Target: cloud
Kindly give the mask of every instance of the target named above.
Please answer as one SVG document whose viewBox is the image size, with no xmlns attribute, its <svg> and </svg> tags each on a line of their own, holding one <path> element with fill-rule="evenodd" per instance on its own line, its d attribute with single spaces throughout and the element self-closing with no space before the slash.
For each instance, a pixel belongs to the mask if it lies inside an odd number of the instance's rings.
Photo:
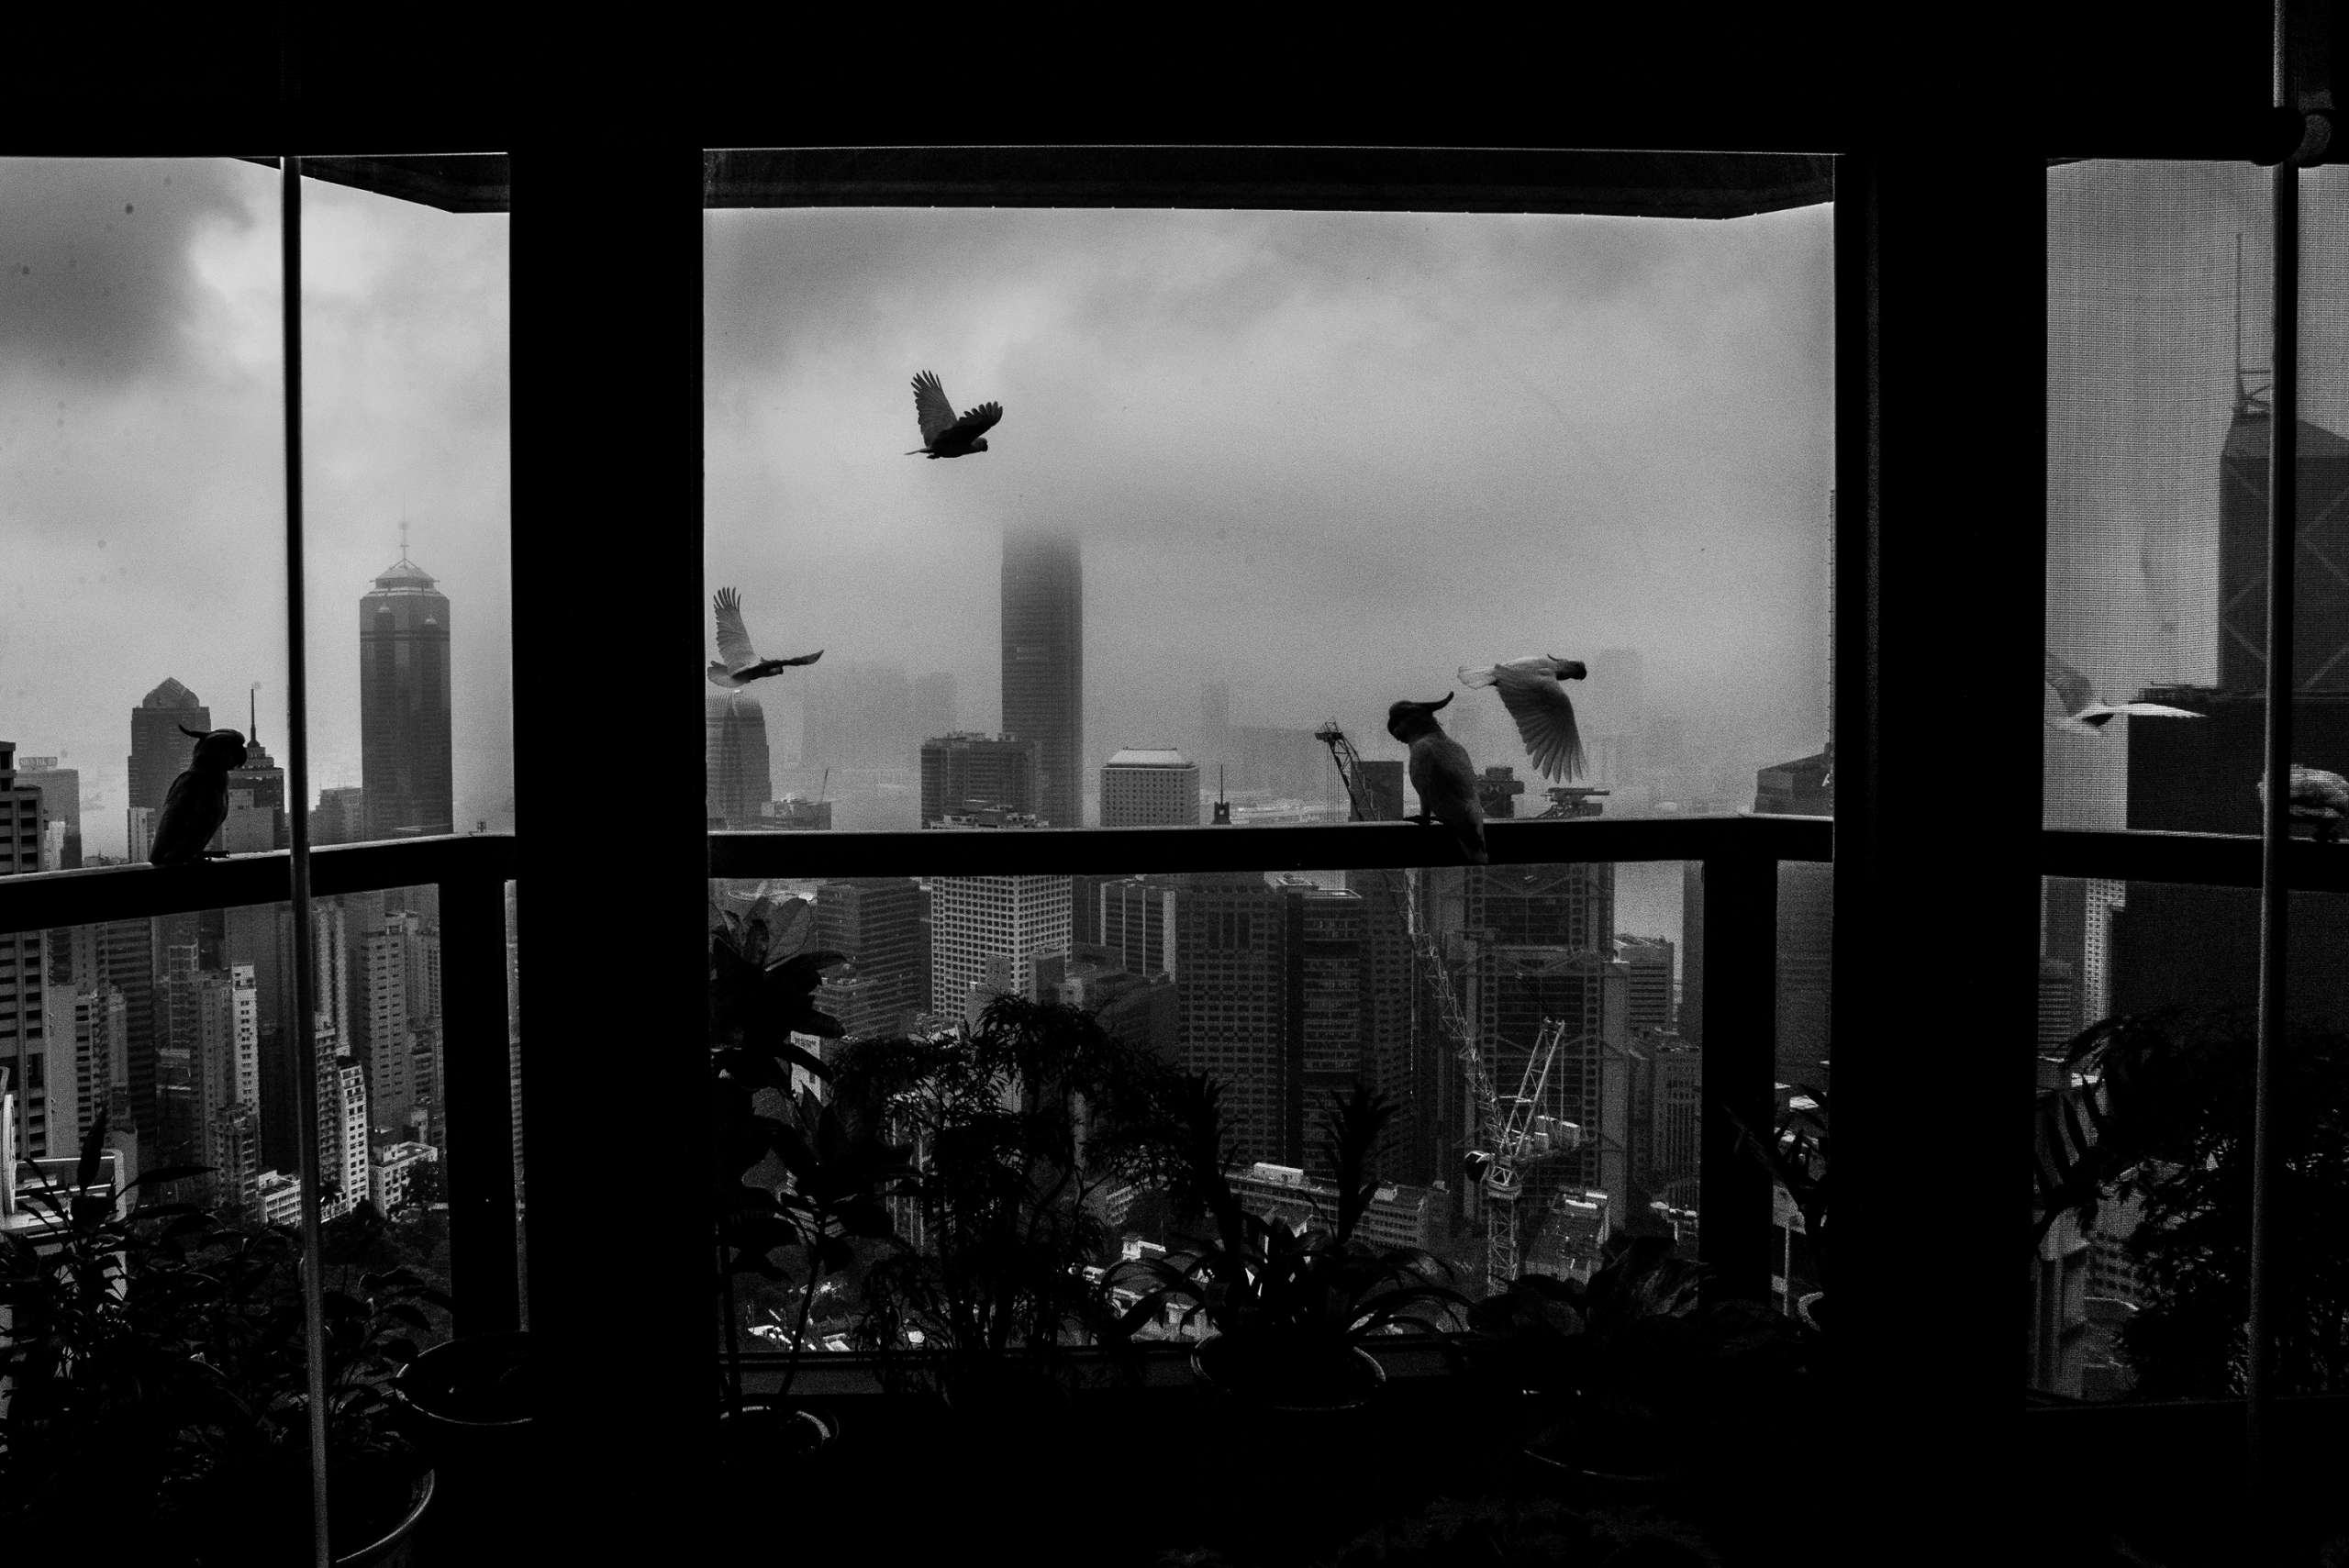
<svg viewBox="0 0 2349 1568">
<path fill-rule="evenodd" d="M 215 228 L 245 229 L 259 219 L 235 170 L 201 161 L 20 160 L 0 160 L 0 381 L 35 377 L 60 388 L 115 385 L 187 363 L 189 328 L 204 304 L 204 285 L 193 260 L 197 239 Z"/>
</svg>

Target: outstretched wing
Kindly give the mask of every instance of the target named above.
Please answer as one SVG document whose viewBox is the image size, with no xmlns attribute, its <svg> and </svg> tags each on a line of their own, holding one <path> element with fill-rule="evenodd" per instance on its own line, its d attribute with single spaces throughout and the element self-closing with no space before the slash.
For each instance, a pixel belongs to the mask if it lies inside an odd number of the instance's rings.
<svg viewBox="0 0 2349 1568">
<path fill-rule="evenodd" d="M 997 423 L 1004 417 L 1000 404 L 991 401 L 976 406 L 953 421 L 948 431 L 949 436 L 964 443 L 974 439 Z"/>
<path fill-rule="evenodd" d="M 733 588 L 721 588 L 714 598 L 717 642 L 721 656 L 729 670 L 738 671 L 760 662 L 746 633 L 740 613 L 739 594 Z"/>
<path fill-rule="evenodd" d="M 2191 710 L 2158 704 L 2139 702 L 2115 706 L 2110 711 L 2120 714 L 2142 717 L 2200 717 L 2205 716 Z"/>
<path fill-rule="evenodd" d="M 2095 703 L 2096 699 L 2092 686 L 2086 677 L 2050 651 L 2044 651 L 2044 682 L 2055 691 L 2067 714 L 2077 715 Z"/>
<path fill-rule="evenodd" d="M 941 437 L 956 425 L 956 415 L 937 376 L 932 373 L 924 370 L 912 380 L 918 419 L 925 447 L 934 447 Z"/>
<path fill-rule="evenodd" d="M 1571 703 L 1560 683 L 1552 676 L 1504 663 L 1495 667 L 1497 687 L 1539 773 L 1554 782 L 1580 776 L 1584 764 L 1584 755 Z"/>
</svg>

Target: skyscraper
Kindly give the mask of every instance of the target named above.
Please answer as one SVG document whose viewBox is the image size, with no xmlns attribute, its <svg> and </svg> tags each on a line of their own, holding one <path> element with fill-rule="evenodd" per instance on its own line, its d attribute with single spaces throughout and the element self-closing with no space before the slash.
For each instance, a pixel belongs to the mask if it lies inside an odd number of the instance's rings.
<svg viewBox="0 0 2349 1568">
<path fill-rule="evenodd" d="M 1286 994 L 1283 957 L 1286 904 L 1260 873 L 1191 873 L 1175 878 L 1174 967 L 1180 1003 L 1176 1061 L 1183 1071 L 1204 1073 L 1223 1086 L 1224 1103 L 1239 1161 L 1281 1160 L 1286 1147 L 1288 1075 L 1283 1029 Z"/>
<path fill-rule="evenodd" d="M 706 751 L 707 816 L 711 823 L 731 828 L 747 828 L 760 826 L 760 807 L 773 799 L 765 715 L 758 699 L 746 690 L 709 694 L 706 697 Z"/>
<path fill-rule="evenodd" d="M 924 740 L 920 749 L 921 823 L 927 826 L 975 802 L 1002 806 L 1015 812 L 1041 816 L 1042 744 L 1036 740 L 971 733 L 952 733 Z"/>
<path fill-rule="evenodd" d="M 1101 770 L 1100 826 L 1107 828 L 1176 825 L 1197 826 L 1200 818 L 1199 768 L 1174 749 L 1128 748 L 1114 754 Z"/>
<path fill-rule="evenodd" d="M 38 787 L 41 792 L 44 822 L 62 828 L 61 851 L 46 869 L 78 869 L 82 864 L 83 851 L 79 770 L 59 767 L 60 759 L 52 756 L 18 758 L 17 785 Z"/>
<path fill-rule="evenodd" d="M 182 733 L 182 727 L 201 733 L 212 728 L 210 710 L 176 679 L 167 678 L 146 695 L 131 714 L 131 749 L 127 762 L 128 780 L 126 812 L 160 812 L 173 779 L 188 766 L 195 748 L 195 739 Z M 143 861 L 146 851 L 138 841 L 141 835 L 135 827 L 129 832 L 131 858 Z"/>
<path fill-rule="evenodd" d="M 817 947 L 848 955 L 852 968 L 827 977 L 820 1003 L 854 1035 L 894 1032 L 907 1028 L 912 1014 L 930 1007 L 927 897 L 913 878 L 858 878 L 825 882 L 818 886 L 816 903 Z"/>
<path fill-rule="evenodd" d="M 65 1152 L 50 1145 L 46 1018 L 47 957 L 44 933 L 36 930 L 0 935 L 0 1065 L 1 1087 L 12 1091 L 17 1125 L 14 1131 L 15 1147 L 27 1158 Z M 0 875 L 40 872 L 39 827 L 44 806 L 40 788 L 17 783 L 15 741 L 0 741 Z"/>
<path fill-rule="evenodd" d="M 433 586 L 436 581 L 404 554 L 374 580 L 374 588 L 360 600 L 362 767 L 369 838 L 449 833 L 454 831 L 450 652 L 450 601 Z"/>
<path fill-rule="evenodd" d="M 1033 990 L 1021 972 L 1039 959 L 1064 959 L 1069 948 L 1069 879 L 1063 875 L 939 877 L 930 884 L 931 953 L 929 1010 L 951 1018 L 963 1016 L 974 986 L 1021 990 L 1038 1001 L 1051 998 Z M 1006 964 L 1012 978 L 1005 982 Z"/>
<path fill-rule="evenodd" d="M 1002 728 L 1005 734 L 1041 741 L 1041 799 L 1036 813 L 1054 827 L 1080 827 L 1083 678 L 1082 568 L 1076 539 L 1034 528 L 1008 528 L 1004 539 L 1001 573 Z"/>
</svg>

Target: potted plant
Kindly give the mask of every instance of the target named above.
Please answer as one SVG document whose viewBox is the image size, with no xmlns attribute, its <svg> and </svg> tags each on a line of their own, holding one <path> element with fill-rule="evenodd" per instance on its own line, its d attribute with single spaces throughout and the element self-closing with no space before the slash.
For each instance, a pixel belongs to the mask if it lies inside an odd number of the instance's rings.
<svg viewBox="0 0 2349 1568">
<path fill-rule="evenodd" d="M 815 911 L 805 899 L 760 895 L 738 911 L 713 894 L 709 908 L 708 1042 L 715 1159 L 712 1198 L 725 1355 L 722 1396 L 726 1462 L 738 1468 L 807 1457 L 837 1439 L 835 1421 L 789 1403 L 824 1277 L 857 1261 L 857 1242 L 895 1240 L 885 1196 L 911 1173 L 905 1148 L 883 1142 L 877 1120 L 820 1096 L 810 1081 L 829 1082 L 834 1069 L 794 1040 L 795 1033 L 833 1040 L 845 1032 L 839 1021 L 814 1005 L 822 973 L 847 956 L 815 947 Z M 784 1383 L 774 1400 L 745 1399 L 741 1376 L 743 1276 L 796 1291 Z M 799 1264 L 796 1288 L 786 1261 Z"/>
<path fill-rule="evenodd" d="M 1183 1152 L 1174 1198 L 1178 1211 L 1212 1218 L 1215 1234 L 1191 1241 L 1183 1254 L 1126 1261 L 1110 1272 L 1113 1284 L 1140 1280 L 1147 1287 L 1119 1326 L 1128 1335 L 1178 1304 L 1186 1325 L 1202 1314 L 1214 1332 L 1194 1351 L 1194 1369 L 1204 1381 L 1259 1407 L 1296 1412 L 1324 1412 L 1360 1407 L 1384 1384 L 1385 1371 L 1363 1347 L 1373 1336 L 1409 1331 L 1449 1341 L 1443 1320 L 1468 1308 L 1469 1299 L 1439 1280 L 1451 1278 L 1450 1266 L 1420 1249 L 1372 1249 L 1355 1234 L 1379 1184 L 1366 1169 L 1370 1148 L 1395 1108 L 1360 1084 L 1347 1100 L 1332 1097 L 1329 1153 L 1338 1179 L 1337 1210 L 1332 1227 L 1298 1225 L 1246 1212 L 1230 1184 L 1219 1084 L 1194 1073 L 1175 1083 L 1170 1118 Z"/>
<path fill-rule="evenodd" d="M 1618 1235 L 1605 1244 L 1606 1262 L 1586 1282 L 1525 1274 L 1471 1310 L 1482 1365 L 1520 1396 L 1520 1430 L 1527 1460 L 1571 1478 L 1577 1494 L 1619 1502 L 1663 1502 L 1684 1496 L 1719 1497 L 1757 1446 L 1801 1425 L 1809 1373 L 1803 1329 L 1763 1301 L 1705 1298 L 1706 1269 L 1675 1254 L 1670 1237 Z"/>
<path fill-rule="evenodd" d="M 85 1138 L 71 1186 L 24 1195 L 40 1224 L 6 1231 L 0 1296 L 10 1316 L 0 1366 L 9 1402 L 0 1423 L 0 1512 L 17 1548 L 66 1550 L 102 1519 L 110 1542 L 132 1559 L 183 1567 L 311 1561 L 310 1410 L 298 1241 L 289 1232 L 234 1227 L 190 1204 L 131 1207 L 134 1188 L 201 1175 L 206 1167 L 161 1168 L 117 1188 L 106 1173 L 103 1114 Z M 421 1304 L 446 1300 L 413 1274 L 368 1274 L 324 1295 L 329 1541 L 338 1562 L 376 1565 L 401 1562 L 433 1491 L 430 1470 L 384 1419 L 386 1374 L 415 1349 L 402 1330 L 427 1324 Z"/>
<path fill-rule="evenodd" d="M 1164 1160 L 1150 1120 L 1157 1067 L 1144 1053 L 1107 1033 L 1091 1012 L 1003 994 L 986 1006 L 977 1027 L 926 1039 L 855 1042 L 841 1054 L 839 1097 L 889 1119 L 919 1153 L 919 1175 L 907 1188 L 909 1244 L 867 1273 L 858 1339 L 881 1353 L 885 1375 L 900 1387 L 926 1382 L 965 1418 L 985 1427 L 1034 1429 L 1065 1419 L 1073 1367 L 1069 1346 L 1092 1340 L 1126 1352 L 1103 1268 L 1113 1245 L 1100 1199 L 1116 1184 L 1143 1179 Z"/>
</svg>

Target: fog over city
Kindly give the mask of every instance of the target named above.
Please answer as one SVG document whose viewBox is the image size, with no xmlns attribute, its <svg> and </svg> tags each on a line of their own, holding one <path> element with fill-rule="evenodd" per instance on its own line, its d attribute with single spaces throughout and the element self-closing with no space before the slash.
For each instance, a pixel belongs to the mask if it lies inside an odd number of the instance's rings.
<svg viewBox="0 0 2349 1568">
<path fill-rule="evenodd" d="M 997 584 L 1003 528 L 1031 523 L 1074 530 L 1085 546 L 1085 774 L 1122 746 L 1171 742 L 1197 719 L 1202 682 L 1228 683 L 1233 724 L 1305 728 L 1335 717 L 1370 757 L 1401 755 L 1382 728 L 1387 702 L 1453 690 L 1456 667 L 1531 652 L 1640 651 L 1649 713 L 1681 722 L 1692 773 L 1720 783 L 1817 748 L 1824 735 L 1826 495 L 1831 481 L 1831 221 L 1821 207 L 1723 222 L 1511 216 L 876 209 L 716 211 L 707 218 L 707 584 L 736 586 L 763 653 L 827 650 L 825 662 L 762 684 L 779 789 L 796 774 L 803 692 L 852 663 L 954 673 L 963 728 L 998 726 Z M 278 176 L 236 161 L 15 161 L 0 174 L 0 527 L 11 562 L 0 624 L 0 738 L 81 770 L 86 850 L 120 854 L 128 709 L 172 676 L 237 728 L 258 681 L 261 739 L 284 759 Z M 355 602 L 406 547 L 452 602 L 457 821 L 511 825 L 506 217 L 448 214 L 312 181 L 305 188 L 312 787 L 360 782 Z M 1002 402 L 989 453 L 920 462 L 909 379 L 933 369 L 958 406 Z M 1526 763 L 1492 694 L 1464 692 L 1446 715 L 1480 763 Z M 1575 687 L 1590 734 L 1620 694 Z"/>
<path fill-rule="evenodd" d="M 85 853 L 122 854 L 129 711 L 167 677 L 179 679 L 210 707 L 215 724 L 245 729 L 249 689 L 259 681 L 259 735 L 283 766 L 286 737 L 280 177 L 274 170 L 229 161 L 0 160 L 0 531 L 8 568 L 0 590 L 0 737 L 80 771 Z M 358 600 L 399 556 L 402 515 L 410 521 L 409 552 L 451 600 L 456 821 L 512 827 L 507 217 L 450 214 L 310 180 L 304 187 L 307 603 L 313 787 L 360 783 Z"/>
<path fill-rule="evenodd" d="M 1523 654 L 1635 648 L 1645 657 L 1648 709 L 1679 717 L 1702 765 L 1744 773 L 1817 749 L 1824 736 L 1826 499 L 1831 477 L 1831 224 L 1825 206 L 1722 223 L 1530 216 L 1018 210 L 724 210 L 707 217 L 707 583 L 738 586 L 762 652 L 827 649 L 826 662 L 761 684 L 778 768 L 796 755 L 802 696 L 851 660 L 953 673 L 964 728 L 998 724 L 997 583 L 1003 529 L 1034 524 L 1074 532 L 1085 547 L 1085 773 L 1123 746 L 1173 743 L 1197 717 L 1202 682 L 1228 683 L 1232 724 L 1307 728 L 1334 717 L 1369 757 L 1402 755 L 1382 728 L 1388 702 L 1453 690 L 1456 668 Z M 911 374 L 932 369 L 957 406 L 1002 402 L 989 452 L 918 462 Z M 1496 699 L 1464 691 L 1445 721 L 1474 706 L 1475 760 L 1529 769 Z M 1576 705 L 1602 714 L 1614 693 L 1578 684 Z"/>
</svg>

